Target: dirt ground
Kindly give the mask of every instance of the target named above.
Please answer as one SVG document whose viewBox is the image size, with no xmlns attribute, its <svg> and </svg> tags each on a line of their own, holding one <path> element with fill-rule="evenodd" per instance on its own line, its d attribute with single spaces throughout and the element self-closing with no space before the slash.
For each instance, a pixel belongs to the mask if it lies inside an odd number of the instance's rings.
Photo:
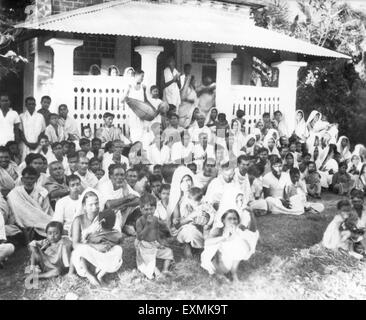
<svg viewBox="0 0 366 320">
<path fill-rule="evenodd" d="M 324 194 L 322 201 L 326 208 L 319 220 L 313 220 L 303 216 L 295 216 L 271 215 L 258 218 L 260 237 L 256 252 L 249 261 L 242 263 L 240 267 L 240 283 L 234 285 L 228 281 L 209 278 L 207 273 L 200 267 L 198 259 L 187 261 L 182 258 L 182 249 L 178 244 L 173 247 L 176 263 L 174 268 L 173 277 L 161 282 L 147 280 L 136 270 L 135 255 L 132 238 L 126 238 L 124 244 L 123 265 L 118 274 L 106 276 L 108 286 L 98 289 L 92 288 L 86 280 L 76 277 L 70 278 L 64 277 L 38 282 L 38 288 L 27 289 L 27 275 L 25 271 L 28 261 L 28 251 L 24 248 L 19 248 L 6 264 L 4 269 L 0 270 L 0 299 L 63 299 L 71 293 L 79 299 L 238 299 L 366 299 L 366 271 L 365 264 L 345 255 L 325 250 L 319 245 L 324 231 L 336 212 L 336 203 L 340 198 L 330 194 Z"/>
</svg>

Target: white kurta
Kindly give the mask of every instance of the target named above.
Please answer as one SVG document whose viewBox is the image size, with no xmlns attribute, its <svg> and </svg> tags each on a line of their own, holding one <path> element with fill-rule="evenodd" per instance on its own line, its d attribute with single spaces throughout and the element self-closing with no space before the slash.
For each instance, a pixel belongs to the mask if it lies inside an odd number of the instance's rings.
<svg viewBox="0 0 366 320">
<path fill-rule="evenodd" d="M 177 83 L 175 82 L 164 88 L 163 95 L 163 100 L 167 102 L 168 104 L 172 104 L 176 106 L 177 108 L 179 107 L 181 103 L 180 90 Z M 174 76 L 178 75 L 179 73 L 175 68 L 172 73 L 171 69 L 168 67 L 164 69 L 164 79 L 165 83 L 169 82 L 169 81 L 173 80 Z"/>
<path fill-rule="evenodd" d="M 52 218 L 53 221 L 57 221 L 64 224 L 64 229 L 65 230 L 69 233 L 71 230 L 71 226 L 74 219 L 80 208 L 80 201 L 78 200 L 74 200 L 69 196 L 65 196 L 57 201 L 56 204 L 55 208 L 55 212 Z"/>
<path fill-rule="evenodd" d="M 18 113 L 11 109 L 10 108 L 5 117 L 3 113 L 0 109 L 0 126 L 1 130 L 0 141 L 0 146 L 5 146 L 6 143 L 10 141 L 14 141 L 15 140 L 14 131 L 14 125 L 18 124 L 20 123 L 20 119 Z"/>
<path fill-rule="evenodd" d="M 139 118 L 131 108 L 129 108 L 129 120 L 130 134 L 130 138 L 133 143 L 137 141 L 141 141 L 143 139 L 144 129 L 144 121 Z M 146 100 L 144 99 L 144 93 L 142 85 L 141 85 L 140 89 L 136 89 L 132 86 L 129 92 L 129 97 L 135 99 L 142 101 Z"/>
<path fill-rule="evenodd" d="M 171 162 L 171 150 L 165 145 L 160 149 L 156 146 L 155 142 L 154 144 L 150 145 L 147 150 L 147 155 L 148 159 L 152 165 L 161 164 L 161 165 L 166 164 Z"/>
<path fill-rule="evenodd" d="M 20 115 L 21 125 L 20 127 L 24 134 L 26 140 L 30 143 L 37 143 L 39 135 L 46 129 L 46 124 L 43 115 L 35 111 L 32 115 L 28 112 L 30 111 L 26 111 Z M 30 151 L 34 151 L 35 149 L 32 150 L 23 143 L 21 144 L 22 152 L 22 159 L 24 160 L 26 156 Z"/>
</svg>

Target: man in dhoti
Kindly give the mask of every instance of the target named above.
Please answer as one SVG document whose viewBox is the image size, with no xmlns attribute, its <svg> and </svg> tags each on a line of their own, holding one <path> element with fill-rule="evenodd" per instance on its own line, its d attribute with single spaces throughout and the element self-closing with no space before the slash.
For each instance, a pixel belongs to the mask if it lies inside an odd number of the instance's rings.
<svg viewBox="0 0 366 320">
<path fill-rule="evenodd" d="M 22 161 L 31 152 L 35 153 L 38 146 L 39 136 L 44 132 L 46 128 L 46 124 L 43 115 L 35 111 L 36 105 L 36 101 L 34 97 L 27 97 L 25 100 L 26 111 L 21 114 L 20 117 L 21 122 L 20 127 L 20 134 L 22 141 L 21 145 L 22 155 Z"/>
<path fill-rule="evenodd" d="M 35 184 L 38 178 L 38 174 L 37 170 L 31 167 L 26 167 L 22 172 L 22 181 L 23 185 L 15 187 L 8 195 L 7 197 L 10 208 L 14 214 L 15 221 L 18 226 L 26 231 L 25 235 L 31 238 L 31 232 L 34 231 L 41 236 L 45 237 L 46 235 L 45 229 L 47 225 L 51 220 L 53 212 L 49 202 L 47 190 L 41 187 L 36 187 Z M 28 238 L 27 240 L 32 240 Z"/>
<path fill-rule="evenodd" d="M 181 103 L 180 90 L 181 86 L 180 79 L 180 75 L 175 66 L 175 61 L 173 57 L 170 57 L 167 62 L 167 66 L 164 70 L 164 77 L 163 88 L 164 86 L 163 95 L 163 100 L 169 104 L 173 104 L 178 109 Z"/>
</svg>

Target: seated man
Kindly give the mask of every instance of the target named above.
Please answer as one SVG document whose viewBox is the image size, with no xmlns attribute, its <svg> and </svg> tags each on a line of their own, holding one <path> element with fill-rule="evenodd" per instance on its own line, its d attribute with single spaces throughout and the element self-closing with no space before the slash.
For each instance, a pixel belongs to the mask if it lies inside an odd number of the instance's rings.
<svg viewBox="0 0 366 320">
<path fill-rule="evenodd" d="M 80 208 L 79 196 L 80 196 L 82 192 L 81 181 L 80 177 L 76 175 L 69 175 L 66 180 L 70 191 L 70 194 L 58 200 L 56 203 L 54 216 L 52 218 L 53 221 L 57 221 L 63 224 L 63 228 L 67 235 L 71 230 L 71 226 L 74 219 Z"/>
<path fill-rule="evenodd" d="M 22 181 L 23 185 L 15 187 L 8 195 L 8 203 L 14 215 L 15 221 L 18 226 L 24 230 L 27 241 L 32 240 L 33 230 L 39 235 L 45 237 L 46 233 L 45 231 L 47 224 L 51 221 L 51 217 L 53 213 L 48 197 L 48 192 L 44 188 L 34 186 L 37 180 L 39 175 L 36 169 L 27 166 L 22 172 Z"/>
<path fill-rule="evenodd" d="M 47 176 L 43 171 L 44 158 L 41 154 L 33 153 L 29 153 L 25 158 L 25 160 L 24 167 L 20 166 L 18 167 L 22 167 L 22 171 L 26 166 L 32 167 L 37 170 L 39 174 L 39 178 L 37 179 L 36 186 L 43 187 L 44 183 L 46 182 Z M 20 176 L 19 176 L 16 182 L 16 185 L 22 185 L 22 180 Z"/>
<path fill-rule="evenodd" d="M 68 173 L 69 169 L 68 159 L 64 152 L 64 150 L 62 145 L 60 142 L 56 142 L 51 145 L 52 150 L 52 154 L 47 160 L 49 164 L 55 161 L 61 162 L 66 173 L 67 171 Z"/>
<path fill-rule="evenodd" d="M 79 157 L 78 160 L 77 170 L 75 173 L 75 175 L 79 176 L 81 180 L 81 185 L 83 190 L 87 189 L 88 187 L 92 188 L 96 188 L 97 184 L 98 184 L 98 180 L 94 173 L 89 170 L 89 159 L 86 157 Z"/>
<path fill-rule="evenodd" d="M 68 115 L 68 109 L 67 105 L 63 104 L 61 104 L 58 109 L 59 113 L 59 125 L 62 127 L 66 137 L 66 140 L 72 141 L 79 140 L 81 135 L 80 134 L 78 125 L 75 119 L 72 117 Z"/>
<path fill-rule="evenodd" d="M 10 255 L 12 255 L 15 249 L 14 245 L 10 243 L 7 243 L 7 239 L 5 227 L 5 221 L 3 216 L 0 211 L 0 269 L 3 265 L 3 264 L 7 259 Z"/>
<path fill-rule="evenodd" d="M 180 142 L 181 140 L 181 133 L 183 132 L 184 128 L 179 126 L 179 119 L 178 115 L 174 113 L 170 113 L 168 116 L 169 122 L 169 126 L 163 131 L 162 138 L 165 143 L 169 141 L 171 136 L 172 138 L 173 136 L 173 142 Z"/>
<path fill-rule="evenodd" d="M 139 200 L 139 194 L 129 186 L 125 178 L 125 168 L 120 164 L 111 164 L 108 170 L 109 179 L 97 186 L 100 193 L 103 203 L 105 203 L 105 208 L 117 209 L 121 211 L 122 219 L 121 227 L 124 232 L 130 235 L 136 235 L 135 226 L 136 221 L 140 214 L 137 214 L 136 209 L 138 208 Z"/>
<path fill-rule="evenodd" d="M 234 172 L 234 168 L 230 166 L 230 163 L 223 161 L 220 165 L 220 171 L 218 177 L 213 179 L 209 184 L 207 190 L 205 200 L 211 204 L 217 211 L 224 191 L 227 187 L 233 185 Z"/>
<path fill-rule="evenodd" d="M 202 189 L 203 193 L 206 193 L 207 188 L 209 184 L 217 175 L 216 165 L 216 161 L 215 158 L 210 158 L 209 156 L 203 163 L 203 170 L 198 172 L 196 176 L 196 181 L 197 183 L 196 187 Z"/>
<path fill-rule="evenodd" d="M 234 181 L 240 188 L 245 196 L 247 201 L 248 201 L 248 205 L 254 213 L 260 215 L 267 211 L 267 205 L 266 201 L 259 196 L 257 191 L 255 196 L 252 190 L 252 186 L 254 181 L 254 177 L 249 177 L 248 170 L 250 166 L 250 157 L 246 155 L 240 155 L 237 159 L 237 168 L 235 168 Z"/>
<path fill-rule="evenodd" d="M 17 169 L 17 165 L 13 162 L 10 159 L 10 155 L 8 150 L 6 147 L 0 146 L 0 190 L 3 196 L 6 197 L 9 192 L 15 187 L 15 182 L 18 177 Z"/>
<path fill-rule="evenodd" d="M 108 172 L 108 169 L 111 164 L 117 164 L 119 163 L 125 166 L 126 170 L 129 166 L 129 162 L 128 158 L 122 155 L 123 150 L 125 146 L 124 142 L 120 140 L 114 140 L 112 143 L 112 153 L 105 153 L 103 157 L 102 167 L 105 172 Z"/>
<path fill-rule="evenodd" d="M 194 145 L 193 152 L 193 157 L 195 162 L 197 166 L 197 170 L 199 173 L 202 169 L 205 159 L 210 158 L 215 158 L 215 149 L 213 145 L 209 143 L 208 137 L 207 133 L 203 132 L 202 131 L 199 135 L 199 139 L 198 143 Z"/>
<path fill-rule="evenodd" d="M 204 114 L 203 113 L 199 113 L 197 116 L 197 126 L 193 126 L 188 129 L 193 143 L 198 143 L 199 141 L 199 137 L 201 133 L 206 133 L 207 135 L 208 143 L 212 143 L 213 140 L 212 133 L 211 129 L 206 126 L 205 127 L 205 122 L 206 118 Z"/>
<path fill-rule="evenodd" d="M 127 145 L 131 144 L 131 141 L 124 136 L 120 128 L 114 126 L 113 124 L 114 114 L 110 113 L 111 112 L 107 112 L 103 114 L 104 125 L 96 131 L 96 137 L 100 139 L 102 142 L 102 147 L 104 147 L 106 143 L 111 141 L 120 140 L 125 144 Z"/>
<path fill-rule="evenodd" d="M 52 207 L 54 208 L 56 201 L 61 198 L 69 194 L 69 190 L 66 183 L 65 171 L 62 164 L 58 161 L 55 161 L 49 164 L 50 175 L 47 179 L 44 185 L 44 188 L 47 189 Z"/>
</svg>

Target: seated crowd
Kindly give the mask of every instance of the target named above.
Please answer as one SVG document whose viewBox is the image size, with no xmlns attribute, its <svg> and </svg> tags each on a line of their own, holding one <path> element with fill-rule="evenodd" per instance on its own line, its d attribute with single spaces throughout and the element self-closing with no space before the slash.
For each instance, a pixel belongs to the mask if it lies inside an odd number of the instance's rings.
<svg viewBox="0 0 366 320">
<path fill-rule="evenodd" d="M 303 111 L 297 110 L 295 132 L 289 132 L 281 111 L 276 111 L 272 120 L 269 113 L 264 113 L 253 132 L 245 132 L 244 111 L 238 110 L 236 119 L 228 123 L 225 115 L 212 108 L 206 115 L 196 108 L 191 112 L 185 127 L 180 126 L 181 118 L 172 104 L 159 121 L 144 122 L 144 140 L 132 142 L 114 123 L 114 114 L 104 113 L 104 125 L 94 132 L 91 127 L 84 127 L 81 134 L 66 105 L 59 105 L 59 114 L 47 113 L 51 101 L 51 97 L 43 97 L 40 110 L 35 113 L 36 101 L 31 97 L 25 101 L 27 111 L 19 116 L 9 106 L 8 96 L 4 93 L 0 98 L 2 123 L 12 124 L 14 130 L 3 135 L 0 150 L 0 264 L 14 252 L 14 244 L 24 243 L 29 246 L 32 268 L 39 278 L 56 277 L 69 269 L 68 273 L 85 277 L 94 285 L 100 285 L 105 274 L 117 272 L 122 265 L 123 239 L 127 236 L 135 237 L 136 263 L 138 270 L 149 279 L 170 276 L 174 258 L 172 247 L 173 242 L 180 243 L 188 260 L 198 254 L 203 268 L 211 275 L 230 273 L 233 280 L 238 280 L 237 270 L 240 262 L 249 259 L 254 252 L 259 238 L 256 217 L 268 214 L 305 215 L 316 220 L 325 207 L 318 200 L 325 189 L 342 196 L 351 196 L 352 203 L 343 199 L 338 204 L 338 213 L 326 231 L 323 243 L 327 248 L 347 250 L 363 257 L 364 252 L 360 237 L 366 223 L 362 208 L 363 196 L 366 189 L 366 148 L 358 144 L 352 153 L 348 137 L 338 137 L 337 124 L 331 124 L 318 111 L 313 111 L 305 122 Z M 157 267 L 156 258 L 164 261 L 162 271 Z"/>
</svg>

